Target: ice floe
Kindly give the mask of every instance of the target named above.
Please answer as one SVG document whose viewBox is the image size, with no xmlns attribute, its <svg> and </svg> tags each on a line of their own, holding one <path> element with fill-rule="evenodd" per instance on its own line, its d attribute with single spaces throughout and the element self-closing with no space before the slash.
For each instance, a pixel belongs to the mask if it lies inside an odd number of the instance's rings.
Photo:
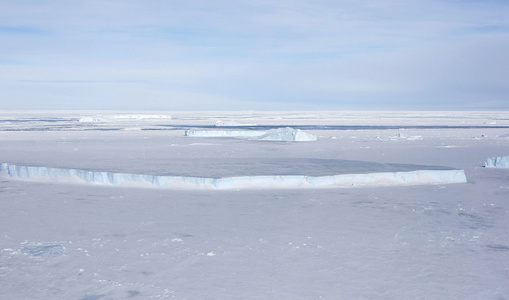
<svg viewBox="0 0 509 300">
<path fill-rule="evenodd" d="M 420 170 L 401 172 L 385 172 L 354 174 L 346 174 L 323 176 L 285 175 L 241 176 L 220 178 L 200 177 L 135 174 L 125 173 L 103 172 L 75 169 L 57 168 L 34 166 L 25 166 L 2 163 L 0 168 L 10 176 L 14 178 L 47 180 L 61 182 L 76 182 L 118 186 L 119 185 L 130 185 L 154 187 L 179 188 L 229 189 L 252 188 L 297 188 L 332 187 L 380 186 L 462 183 L 467 181 L 463 170 Z"/>
</svg>

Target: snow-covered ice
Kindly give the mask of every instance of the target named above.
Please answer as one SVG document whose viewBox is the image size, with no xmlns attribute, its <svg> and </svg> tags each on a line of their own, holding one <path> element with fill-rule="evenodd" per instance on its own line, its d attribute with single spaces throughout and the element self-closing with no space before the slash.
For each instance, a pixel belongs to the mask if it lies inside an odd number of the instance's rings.
<svg viewBox="0 0 509 300">
<path fill-rule="evenodd" d="M 141 115 L 137 112 L 0 112 L 0 160 L 3 170 L 0 176 L 0 294 L 2 299 L 298 299 L 507 299 L 509 294 L 509 174 L 505 168 L 483 168 L 487 158 L 503 156 L 509 147 L 509 112 L 245 112 L 150 112 L 146 115 L 169 115 L 173 118 L 115 119 L 113 115 Z M 145 188 L 145 184 L 102 185 L 53 180 L 71 170 L 79 170 L 96 181 L 106 182 L 119 174 L 210 178 L 282 176 L 324 177 L 340 175 L 371 174 L 424 171 L 455 172 L 468 182 L 346 188 L 277 188 L 264 184 L 252 188 L 212 189 Z M 210 138 L 185 136 L 185 130 L 217 130 L 217 120 L 237 120 L 243 123 L 260 125 L 235 130 L 267 130 L 290 127 L 318 136 L 312 143 L 265 142 L 254 139 Z M 41 175 L 43 180 L 9 177 L 9 168 L 16 174 Z M 79 117 L 102 116 L 109 122 L 78 122 Z"/>
<path fill-rule="evenodd" d="M 47 246 L 29 246 L 22 248 L 22 251 L 27 254 L 34 256 L 40 256 L 48 254 L 51 255 L 55 255 L 64 254 L 65 252 L 65 247 L 64 247 L 60 245 L 49 245 Z"/>
</svg>

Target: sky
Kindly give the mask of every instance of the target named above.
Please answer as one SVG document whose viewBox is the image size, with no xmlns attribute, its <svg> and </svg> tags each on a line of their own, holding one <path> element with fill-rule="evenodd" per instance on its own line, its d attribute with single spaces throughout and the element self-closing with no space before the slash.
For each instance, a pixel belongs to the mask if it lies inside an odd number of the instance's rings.
<svg viewBox="0 0 509 300">
<path fill-rule="evenodd" d="M 54 109 L 77 110 L 347 110 L 355 109 L 371 110 L 509 110 L 509 1 L 505 0 L 277 0 L 218 0 L 214 1 L 198 0 L 100 0 L 78 1 L 38 0 L 0 0 L 0 110 Z"/>
</svg>

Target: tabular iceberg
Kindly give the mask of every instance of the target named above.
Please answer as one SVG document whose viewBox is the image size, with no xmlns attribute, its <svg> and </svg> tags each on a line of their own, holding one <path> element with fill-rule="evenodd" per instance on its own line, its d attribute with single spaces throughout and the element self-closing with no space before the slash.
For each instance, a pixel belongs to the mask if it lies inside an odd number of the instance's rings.
<svg viewBox="0 0 509 300">
<path fill-rule="evenodd" d="M 287 128 L 272 129 L 268 131 L 264 134 L 258 137 L 259 140 L 282 141 L 316 141 L 318 138 L 314 135 L 306 133 L 298 129 L 291 128 L 287 127 Z"/>
<path fill-rule="evenodd" d="M 317 140 L 317 136 L 307 133 L 306 133 L 301 130 L 287 127 L 285 128 L 271 129 L 267 131 L 251 130 L 187 130 L 185 133 L 186 136 L 201 137 L 250 137 L 259 140 L 292 142 L 315 141 Z"/>
<path fill-rule="evenodd" d="M 78 122 L 83 123 L 101 123 L 106 122 L 106 119 L 103 118 L 98 116 L 91 116 L 87 117 L 83 117 L 79 118 Z"/>
<path fill-rule="evenodd" d="M 504 156 L 502 157 L 494 157 L 488 158 L 486 164 L 485 162 L 485 167 L 500 168 L 509 168 L 509 156 Z"/>
<path fill-rule="evenodd" d="M 185 136 L 198 137 L 257 137 L 262 135 L 266 133 L 266 131 L 248 130 L 188 130 L 185 132 Z"/>
<path fill-rule="evenodd" d="M 328 187 L 383 186 L 406 185 L 463 183 L 467 181 L 463 170 L 419 170 L 403 172 L 388 172 L 357 174 L 346 174 L 326 176 L 282 175 L 242 176 L 218 178 L 179 176 L 171 176 L 89 171 L 85 170 L 31 166 L 24 166 L 1 163 L 1 171 L 7 171 L 8 176 L 25 179 L 43 179 L 60 182 L 74 182 L 91 183 L 103 185 L 136 185 L 172 188 L 229 189 L 252 188 L 307 188 Z"/>
</svg>

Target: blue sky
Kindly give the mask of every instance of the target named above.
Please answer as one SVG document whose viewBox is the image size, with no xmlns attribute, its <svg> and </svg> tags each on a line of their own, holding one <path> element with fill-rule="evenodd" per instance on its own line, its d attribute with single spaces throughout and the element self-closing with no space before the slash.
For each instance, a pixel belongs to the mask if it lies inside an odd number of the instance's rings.
<svg viewBox="0 0 509 300">
<path fill-rule="evenodd" d="M 0 9 L 0 109 L 106 109 L 129 110 L 244 110 L 401 109 L 464 110 L 509 109 L 509 1 L 484 0 L 410 1 L 396 0 L 378 1 L 330 0 L 187 1 L 157 0 L 135 1 L 127 0 L 51 1 L 18 0 L 1 2 Z"/>
</svg>

